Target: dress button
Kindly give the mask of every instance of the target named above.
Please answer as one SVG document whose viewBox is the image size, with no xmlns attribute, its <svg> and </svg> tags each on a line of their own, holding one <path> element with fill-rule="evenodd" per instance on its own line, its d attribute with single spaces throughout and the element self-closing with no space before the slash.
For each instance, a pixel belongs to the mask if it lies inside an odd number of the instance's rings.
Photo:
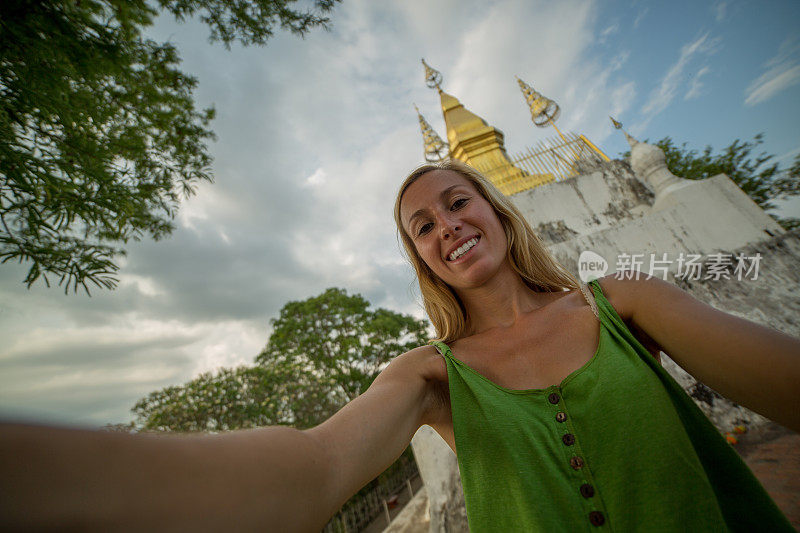
<svg viewBox="0 0 800 533">
<path fill-rule="evenodd" d="M 548 399 L 551 404 L 558 404 L 560 397 L 557 393 L 553 393 L 549 394 Z"/>
<path fill-rule="evenodd" d="M 593 497 L 594 493 L 594 489 L 592 485 L 584 483 L 580 487 L 580 491 L 581 495 L 585 498 L 589 498 Z"/>
<path fill-rule="evenodd" d="M 604 524 L 605 520 L 603 513 L 599 511 L 593 511 L 589 513 L 589 519 L 592 525 L 596 526 L 600 526 Z"/>
<path fill-rule="evenodd" d="M 574 444 L 575 440 L 575 438 L 573 434 L 567 434 L 563 435 L 562 440 L 565 445 L 570 446 Z"/>
<path fill-rule="evenodd" d="M 567 416 L 565 412 L 558 412 L 556 415 L 556 420 L 559 422 L 564 422 L 567 418 Z"/>
<path fill-rule="evenodd" d="M 573 456 L 570 460 L 570 464 L 573 469 L 577 470 L 581 469 L 584 464 L 582 458 L 577 456 Z"/>
</svg>

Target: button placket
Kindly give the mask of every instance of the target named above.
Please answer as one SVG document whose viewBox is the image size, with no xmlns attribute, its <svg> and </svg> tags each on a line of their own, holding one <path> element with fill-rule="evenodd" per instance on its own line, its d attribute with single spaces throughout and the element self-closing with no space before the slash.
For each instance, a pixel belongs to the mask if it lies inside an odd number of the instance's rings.
<svg viewBox="0 0 800 533">
<path fill-rule="evenodd" d="M 591 524 L 595 526 L 602 526 L 605 522 L 605 515 L 600 511 L 594 511 L 589 512 L 589 519 Z"/>
<path fill-rule="evenodd" d="M 547 395 L 547 402 L 552 405 L 554 410 L 554 424 L 561 429 L 562 433 L 560 447 L 564 450 L 570 469 L 575 475 L 577 483 L 575 487 L 576 494 L 582 502 L 589 522 L 592 526 L 599 527 L 607 523 L 606 510 L 599 493 L 589 467 L 586 461 L 579 442 L 578 434 L 573 424 L 573 420 L 569 413 L 564 401 L 563 390 L 557 387 Z"/>
</svg>

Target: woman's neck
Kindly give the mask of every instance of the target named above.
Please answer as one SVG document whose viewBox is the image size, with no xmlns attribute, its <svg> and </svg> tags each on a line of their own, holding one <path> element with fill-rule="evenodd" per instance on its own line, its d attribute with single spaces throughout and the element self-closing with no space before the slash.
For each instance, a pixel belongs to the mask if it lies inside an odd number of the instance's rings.
<svg viewBox="0 0 800 533">
<path fill-rule="evenodd" d="M 521 316 L 534 310 L 542 307 L 551 301 L 550 293 L 535 292 L 527 286 L 519 275 L 510 267 L 499 272 L 490 280 L 479 287 L 467 289 L 458 289 L 457 292 L 464 305 L 470 319 L 468 336 L 474 335 L 496 328 L 508 328 L 517 323 Z"/>
</svg>

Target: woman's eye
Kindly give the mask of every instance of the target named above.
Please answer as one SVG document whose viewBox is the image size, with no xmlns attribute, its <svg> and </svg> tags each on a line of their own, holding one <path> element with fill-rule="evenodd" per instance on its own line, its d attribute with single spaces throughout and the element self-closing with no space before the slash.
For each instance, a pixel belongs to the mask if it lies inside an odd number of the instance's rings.
<svg viewBox="0 0 800 533">
<path fill-rule="evenodd" d="M 425 224 L 419 228 L 418 235 L 423 235 L 423 234 L 428 232 L 432 226 L 432 223 L 427 223 Z"/>
<path fill-rule="evenodd" d="M 453 204 L 450 210 L 456 210 L 460 208 L 467 202 L 467 198 L 463 198 L 456 200 Z"/>
</svg>

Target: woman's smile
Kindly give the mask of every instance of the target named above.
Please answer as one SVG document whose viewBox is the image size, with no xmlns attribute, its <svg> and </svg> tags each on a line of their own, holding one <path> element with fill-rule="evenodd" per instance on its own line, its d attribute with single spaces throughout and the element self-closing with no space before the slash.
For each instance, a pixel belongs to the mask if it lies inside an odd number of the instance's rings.
<svg viewBox="0 0 800 533">
<path fill-rule="evenodd" d="M 451 252 L 446 255 L 446 261 L 452 264 L 464 261 L 467 257 L 471 256 L 474 249 L 479 243 L 481 238 L 480 235 L 475 235 L 465 240 L 467 241 L 453 248 Z"/>
</svg>

